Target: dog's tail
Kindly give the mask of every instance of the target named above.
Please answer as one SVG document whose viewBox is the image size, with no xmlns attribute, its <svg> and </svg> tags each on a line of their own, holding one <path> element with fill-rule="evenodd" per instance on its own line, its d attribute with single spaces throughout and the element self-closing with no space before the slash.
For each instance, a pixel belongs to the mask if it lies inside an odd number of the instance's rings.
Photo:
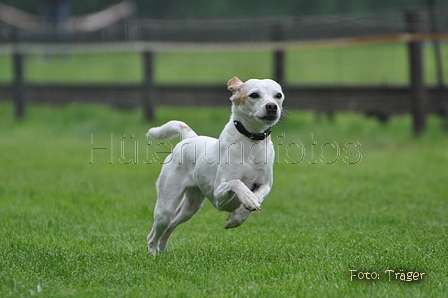
<svg viewBox="0 0 448 298">
<path fill-rule="evenodd" d="M 196 137 L 197 135 L 188 125 L 183 122 L 179 121 L 170 121 L 165 124 L 159 127 L 154 127 L 149 130 L 145 136 L 161 140 L 166 140 L 174 138 L 180 135 L 182 140 L 187 138 Z"/>
</svg>

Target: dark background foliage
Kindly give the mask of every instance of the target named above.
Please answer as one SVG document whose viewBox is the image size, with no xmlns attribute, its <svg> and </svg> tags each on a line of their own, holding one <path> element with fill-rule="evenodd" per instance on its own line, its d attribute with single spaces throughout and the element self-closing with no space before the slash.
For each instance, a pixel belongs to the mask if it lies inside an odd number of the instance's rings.
<svg viewBox="0 0 448 298">
<path fill-rule="evenodd" d="M 326 14 L 370 11 L 380 9 L 401 9 L 411 6 L 423 6 L 428 4 L 432 0 L 340 0 L 336 1 L 332 0 L 287 0 L 283 1 L 273 0 L 183 0 L 134 0 L 138 7 L 138 17 L 149 18 L 221 18 L 244 17 L 262 17 L 287 15 L 297 16 L 315 14 Z M 114 4 L 121 2 L 121 0 L 67 0 L 71 6 L 72 14 L 79 15 L 90 13 L 106 8 Z M 29 0 L 3 0 L 1 2 L 21 9 L 34 14 L 41 14 L 40 6 L 43 1 Z M 441 4 L 442 0 L 435 0 L 435 2 Z"/>
</svg>

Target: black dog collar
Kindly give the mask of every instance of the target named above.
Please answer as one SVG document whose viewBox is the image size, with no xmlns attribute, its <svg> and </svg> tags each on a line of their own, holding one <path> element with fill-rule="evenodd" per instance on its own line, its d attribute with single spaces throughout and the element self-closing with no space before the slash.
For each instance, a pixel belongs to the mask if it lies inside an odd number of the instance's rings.
<svg viewBox="0 0 448 298">
<path fill-rule="evenodd" d="M 247 130 L 240 121 L 236 120 L 234 120 L 234 124 L 236 128 L 240 133 L 249 138 L 252 140 L 254 140 L 258 141 L 263 140 L 270 135 L 271 131 L 271 129 L 269 128 L 263 132 L 261 133 L 252 133 L 248 131 Z"/>
</svg>

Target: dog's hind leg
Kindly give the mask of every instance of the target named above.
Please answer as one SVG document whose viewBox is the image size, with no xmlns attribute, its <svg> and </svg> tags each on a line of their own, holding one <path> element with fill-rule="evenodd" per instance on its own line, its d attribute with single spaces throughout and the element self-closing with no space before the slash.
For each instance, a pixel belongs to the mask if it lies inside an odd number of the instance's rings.
<svg viewBox="0 0 448 298">
<path fill-rule="evenodd" d="M 155 256 L 157 253 L 158 244 L 160 237 L 164 234 L 168 227 L 171 221 L 175 215 L 176 209 L 182 197 L 185 190 L 181 187 L 177 186 L 177 187 L 170 185 L 165 185 L 166 177 L 160 177 L 157 183 L 158 195 L 158 199 L 155 207 L 154 214 L 154 222 L 153 227 L 150 233 L 147 238 L 148 242 L 148 248 L 149 252 Z"/>
<path fill-rule="evenodd" d="M 193 188 L 187 188 L 185 192 L 184 197 L 177 209 L 174 217 L 171 221 L 168 227 L 160 238 L 158 245 L 158 250 L 161 252 L 165 250 L 168 239 L 173 231 L 178 225 L 187 221 L 193 217 L 201 208 L 205 200 L 205 198 L 201 191 L 195 187 Z"/>
</svg>

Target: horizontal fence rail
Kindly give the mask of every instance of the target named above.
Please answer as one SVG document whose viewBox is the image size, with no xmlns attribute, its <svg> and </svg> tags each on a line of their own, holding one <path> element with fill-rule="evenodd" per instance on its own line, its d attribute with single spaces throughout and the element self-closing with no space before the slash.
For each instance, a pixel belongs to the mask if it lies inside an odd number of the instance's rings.
<svg viewBox="0 0 448 298">
<path fill-rule="evenodd" d="M 311 48 L 341 47 L 348 46 L 376 44 L 394 42 L 404 42 L 441 41 L 448 40 L 448 33 L 420 33 L 416 34 L 406 33 L 400 34 L 384 35 L 364 37 L 324 39 L 297 41 L 246 42 L 174 42 L 152 41 L 114 42 L 62 43 L 38 43 L 26 42 L 8 43 L 0 44 L 0 54 L 10 54 L 14 53 L 27 54 L 44 53 L 48 55 L 65 54 L 94 53 L 123 52 L 186 52 L 209 51 L 265 51 L 288 50 Z"/>
<path fill-rule="evenodd" d="M 412 110 L 409 98 L 409 87 L 356 87 L 352 86 L 344 87 L 317 87 L 285 85 L 283 87 L 287 100 L 285 104 L 286 108 L 313 110 L 319 112 L 354 111 L 372 115 L 381 115 L 390 116 L 396 114 L 408 113 Z M 102 85 L 40 85 L 28 85 L 29 101 L 38 103 L 67 104 L 78 102 L 104 104 L 109 104 L 119 108 L 131 109 L 142 106 L 142 95 L 145 86 L 137 85 L 120 86 Z M 228 106 L 228 99 L 231 95 L 224 85 L 196 85 L 190 86 L 157 85 L 154 90 L 157 95 L 153 100 L 154 106 Z M 428 113 L 442 113 L 447 107 L 442 99 L 443 91 L 436 87 L 427 88 L 428 98 Z M 12 86 L 0 84 L 0 92 L 4 98 L 13 98 L 15 90 Z"/>
</svg>

